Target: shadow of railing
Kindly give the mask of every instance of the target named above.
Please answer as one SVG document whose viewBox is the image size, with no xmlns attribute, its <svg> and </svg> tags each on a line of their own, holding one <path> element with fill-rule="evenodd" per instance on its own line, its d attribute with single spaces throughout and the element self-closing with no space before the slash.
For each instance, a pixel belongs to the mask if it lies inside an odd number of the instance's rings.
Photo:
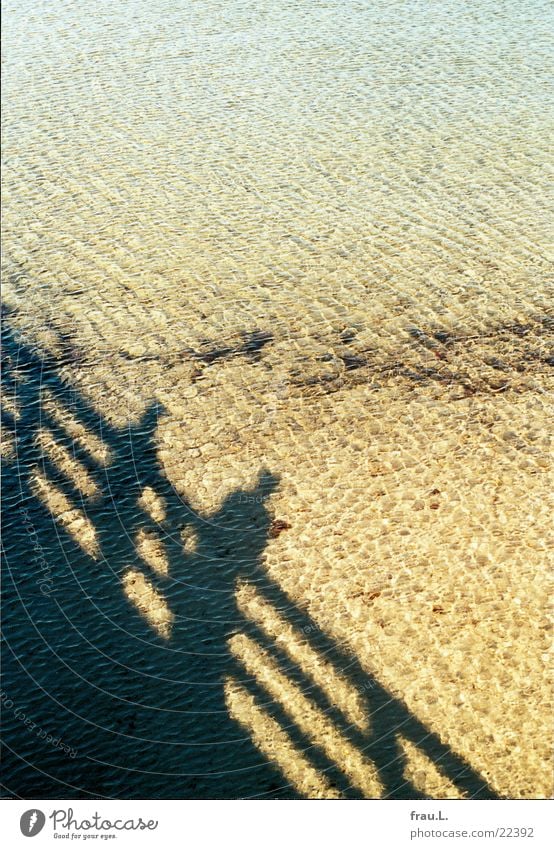
<svg viewBox="0 0 554 849">
<path fill-rule="evenodd" d="M 137 424 L 115 428 L 60 376 L 60 361 L 36 353 L 7 328 L 4 334 L 5 431 L 14 439 L 4 474 L 5 637 L 4 694 L 13 706 L 5 710 L 4 780 L 11 793 L 29 798 L 99 797 L 142 798 L 415 798 L 437 795 L 489 798 L 494 795 L 481 776 L 362 667 L 356 656 L 338 644 L 267 575 L 263 555 L 270 537 L 282 530 L 270 515 L 271 496 L 278 486 L 277 477 L 262 469 L 255 488 L 230 494 L 215 515 L 201 516 L 177 492 L 160 467 L 154 435 L 162 409 L 153 405 Z M 429 782 L 414 779 L 413 757 L 426 764 Z"/>
</svg>

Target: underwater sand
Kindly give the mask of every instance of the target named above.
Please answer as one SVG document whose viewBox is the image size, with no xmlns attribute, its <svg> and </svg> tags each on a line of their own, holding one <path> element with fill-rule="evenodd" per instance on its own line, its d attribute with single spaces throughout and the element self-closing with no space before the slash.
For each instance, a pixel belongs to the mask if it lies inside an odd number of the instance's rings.
<svg viewBox="0 0 554 849">
<path fill-rule="evenodd" d="M 534 799 L 552 794 L 548 608 L 552 587 L 552 195 L 548 182 L 552 99 L 548 71 L 552 7 L 545 2 L 354 2 L 348 3 L 134 2 L 123 5 L 96 1 L 91 15 L 78 3 L 5 3 L 4 303 L 18 339 L 57 363 L 57 372 L 115 429 L 138 423 L 155 401 L 160 405 L 155 433 L 158 461 L 176 492 L 208 521 L 234 492 L 252 490 L 265 468 L 279 481 L 264 504 L 270 515 L 289 526 L 268 539 L 261 559 L 269 579 L 335 643 L 354 654 L 362 668 L 502 796 Z M 229 650 L 307 736 L 340 766 L 365 797 L 386 795 L 370 763 L 334 732 L 333 723 L 273 669 L 273 660 L 240 631 L 229 638 Z M 231 674 L 222 682 L 229 714 L 301 797 L 335 797 L 338 791 L 292 742 L 286 726 L 268 715 Z M 117 578 L 130 616 L 168 646 L 175 623 L 171 592 L 154 591 L 155 578 L 168 572 L 162 539 L 145 533 L 136 543 L 144 562 Z M 82 513 L 31 470 L 35 494 L 92 559 L 98 558 L 86 500 L 101 497 L 58 451 L 58 463 L 79 485 Z M 399 731 L 407 778 L 422 793 L 437 798 L 465 795 Z M 267 632 L 286 651 L 295 652 L 295 638 L 277 618 Z M 238 583 L 236 606 L 251 620 L 262 614 Z M 125 780 L 116 771 L 104 795 L 125 795 Z M 329 668 L 319 675 L 340 702 L 340 685 Z M 357 696 L 343 696 L 356 722 Z"/>
</svg>

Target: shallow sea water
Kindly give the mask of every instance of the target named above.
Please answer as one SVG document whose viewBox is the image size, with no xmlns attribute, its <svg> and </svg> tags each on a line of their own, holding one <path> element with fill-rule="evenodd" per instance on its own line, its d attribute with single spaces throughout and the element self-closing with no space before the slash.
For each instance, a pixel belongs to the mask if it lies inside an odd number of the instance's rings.
<svg viewBox="0 0 554 849">
<path fill-rule="evenodd" d="M 457 2 L 140 2 L 17 2 L 5 2 L 4 239 L 5 368 L 5 656 L 6 793 L 25 797 L 262 798 L 549 796 L 552 791 L 547 609 L 551 590 L 552 244 L 549 139 L 552 133 L 552 6 L 540 0 Z"/>
</svg>

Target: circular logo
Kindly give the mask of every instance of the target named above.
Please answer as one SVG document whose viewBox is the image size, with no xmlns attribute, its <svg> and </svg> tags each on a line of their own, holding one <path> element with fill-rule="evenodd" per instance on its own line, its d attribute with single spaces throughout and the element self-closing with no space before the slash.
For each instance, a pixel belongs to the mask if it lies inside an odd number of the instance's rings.
<svg viewBox="0 0 554 849">
<path fill-rule="evenodd" d="M 22 834 L 28 837 L 33 837 L 40 833 L 45 824 L 45 815 L 41 810 L 35 809 L 31 809 L 22 814 L 20 821 L 20 827 Z"/>
</svg>

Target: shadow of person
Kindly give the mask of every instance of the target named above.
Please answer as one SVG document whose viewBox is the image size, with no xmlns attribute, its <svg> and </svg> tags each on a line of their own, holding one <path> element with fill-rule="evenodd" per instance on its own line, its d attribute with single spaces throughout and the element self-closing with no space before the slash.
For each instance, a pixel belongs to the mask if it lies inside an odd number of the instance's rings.
<svg viewBox="0 0 554 849">
<path fill-rule="evenodd" d="M 291 709 L 285 695 L 246 669 L 231 647 L 237 634 L 248 637 L 272 659 L 279 670 L 353 748 L 376 766 L 383 794 L 390 798 L 416 798 L 422 795 L 406 777 L 406 759 L 398 743 L 400 734 L 413 743 L 465 796 L 493 797 L 485 781 L 361 666 L 355 655 L 338 645 L 267 574 L 263 556 L 273 529 L 269 502 L 280 481 L 264 468 L 252 489 L 230 493 L 215 513 L 201 516 L 174 488 L 159 461 L 155 436 L 162 408 L 152 404 L 138 423 L 116 429 L 60 377 L 60 362 L 36 354 L 8 330 L 4 336 L 5 382 L 19 412 L 5 416 L 16 448 L 3 476 L 4 553 L 4 684 L 13 708 L 4 711 L 4 774 L 8 792 L 27 798 L 300 798 L 302 794 L 278 761 L 256 744 L 250 730 L 230 716 L 224 683 L 233 676 L 288 739 L 292 748 L 346 798 L 364 795 L 352 785 L 351 775 Z M 371 730 L 362 730 L 346 720 L 333 697 L 287 649 L 287 643 L 270 636 L 238 606 L 237 585 L 248 584 L 299 635 L 309 649 L 349 681 L 362 696 Z M 62 447 L 95 485 L 92 496 L 59 460 Z M 110 457 L 101 463 L 91 450 L 91 439 L 100 440 Z M 92 552 L 74 527 L 93 531 L 96 549 Z M 147 538 L 162 557 L 152 561 L 140 543 Z M 49 497 L 35 486 L 41 475 Z M 144 500 L 147 492 L 157 505 L 156 510 Z M 60 416 L 47 399 L 55 399 Z"/>
<path fill-rule="evenodd" d="M 6 424 L 13 434 L 17 452 L 3 470 L 4 552 L 8 585 L 5 596 L 7 661 L 6 676 L 11 692 L 49 733 L 34 740 L 17 721 L 7 731 L 8 755 L 4 774 L 18 777 L 12 791 L 25 796 L 61 798 L 83 795 L 150 798 L 233 798 L 276 791 L 288 798 L 297 797 L 278 771 L 254 746 L 248 734 L 230 718 L 224 701 L 223 680 L 233 662 L 226 643 L 241 625 L 234 595 L 237 579 L 258 580 L 271 519 L 266 503 L 279 481 L 264 470 L 253 490 L 231 493 L 214 515 L 201 517 L 173 488 L 159 463 L 154 435 L 163 409 L 152 404 L 138 423 L 115 429 L 83 397 L 60 378 L 60 361 L 36 353 L 6 328 L 3 339 L 4 381 L 18 408 L 17 416 L 6 413 Z M 46 432 L 78 462 L 101 496 L 86 497 L 70 474 L 56 462 L 56 452 L 42 448 L 38 437 Z M 137 542 L 144 533 L 154 535 L 162 549 L 165 568 L 160 574 L 144 559 Z M 93 557 L 71 528 L 85 520 L 93 531 L 96 553 Z M 85 443 L 98 437 L 109 453 L 109 463 L 98 464 Z M 155 519 L 140 501 L 147 489 L 163 504 L 162 516 Z M 58 735 L 78 751 L 74 758 L 44 742 Z M 171 624 L 163 635 L 152 626 L 152 608 Z M 150 593 L 124 592 L 128 575 Z M 72 422 L 70 429 L 45 401 L 46 394 Z M 46 482 L 47 498 L 37 498 L 37 474 Z M 63 496 L 63 508 L 53 507 L 52 494 Z M 85 440 L 76 437 L 75 422 L 85 433 Z M 193 541 L 192 550 L 185 551 L 184 537 Z M 75 514 L 79 517 L 69 525 L 66 520 Z"/>
<path fill-rule="evenodd" d="M 238 798 L 261 792 L 271 794 L 277 790 L 290 798 L 296 795 L 293 789 L 285 786 L 278 769 L 267 762 L 241 727 L 231 720 L 225 701 L 223 683 L 235 663 L 227 645 L 232 636 L 244 629 L 245 623 L 236 603 L 236 586 L 239 579 L 255 583 L 264 581 L 262 559 L 267 543 L 271 517 L 266 505 L 278 482 L 276 477 L 263 470 L 254 489 L 229 494 L 218 511 L 208 517 L 198 515 L 176 493 L 166 479 L 149 476 L 148 483 L 163 499 L 167 517 L 156 527 L 165 551 L 167 575 L 148 578 L 161 593 L 172 617 L 170 638 L 166 640 L 152 638 L 146 661 L 160 672 L 152 684 L 145 704 L 158 711 L 148 717 L 149 736 L 154 737 L 153 760 L 159 763 L 160 747 L 167 747 L 170 762 L 179 757 L 179 795 L 190 795 L 196 798 Z M 120 544 L 117 557 L 121 567 L 139 566 L 135 546 L 125 554 Z M 132 510 L 133 518 L 125 527 L 144 531 L 145 521 Z M 183 537 L 194 542 L 194 551 L 183 552 Z M 141 746 L 142 776 L 147 753 L 143 742 Z M 139 667 L 144 668 L 146 658 L 143 651 Z M 121 505 L 116 503 L 115 508 L 121 519 Z M 129 756 L 134 754 L 132 743 Z"/>
</svg>

